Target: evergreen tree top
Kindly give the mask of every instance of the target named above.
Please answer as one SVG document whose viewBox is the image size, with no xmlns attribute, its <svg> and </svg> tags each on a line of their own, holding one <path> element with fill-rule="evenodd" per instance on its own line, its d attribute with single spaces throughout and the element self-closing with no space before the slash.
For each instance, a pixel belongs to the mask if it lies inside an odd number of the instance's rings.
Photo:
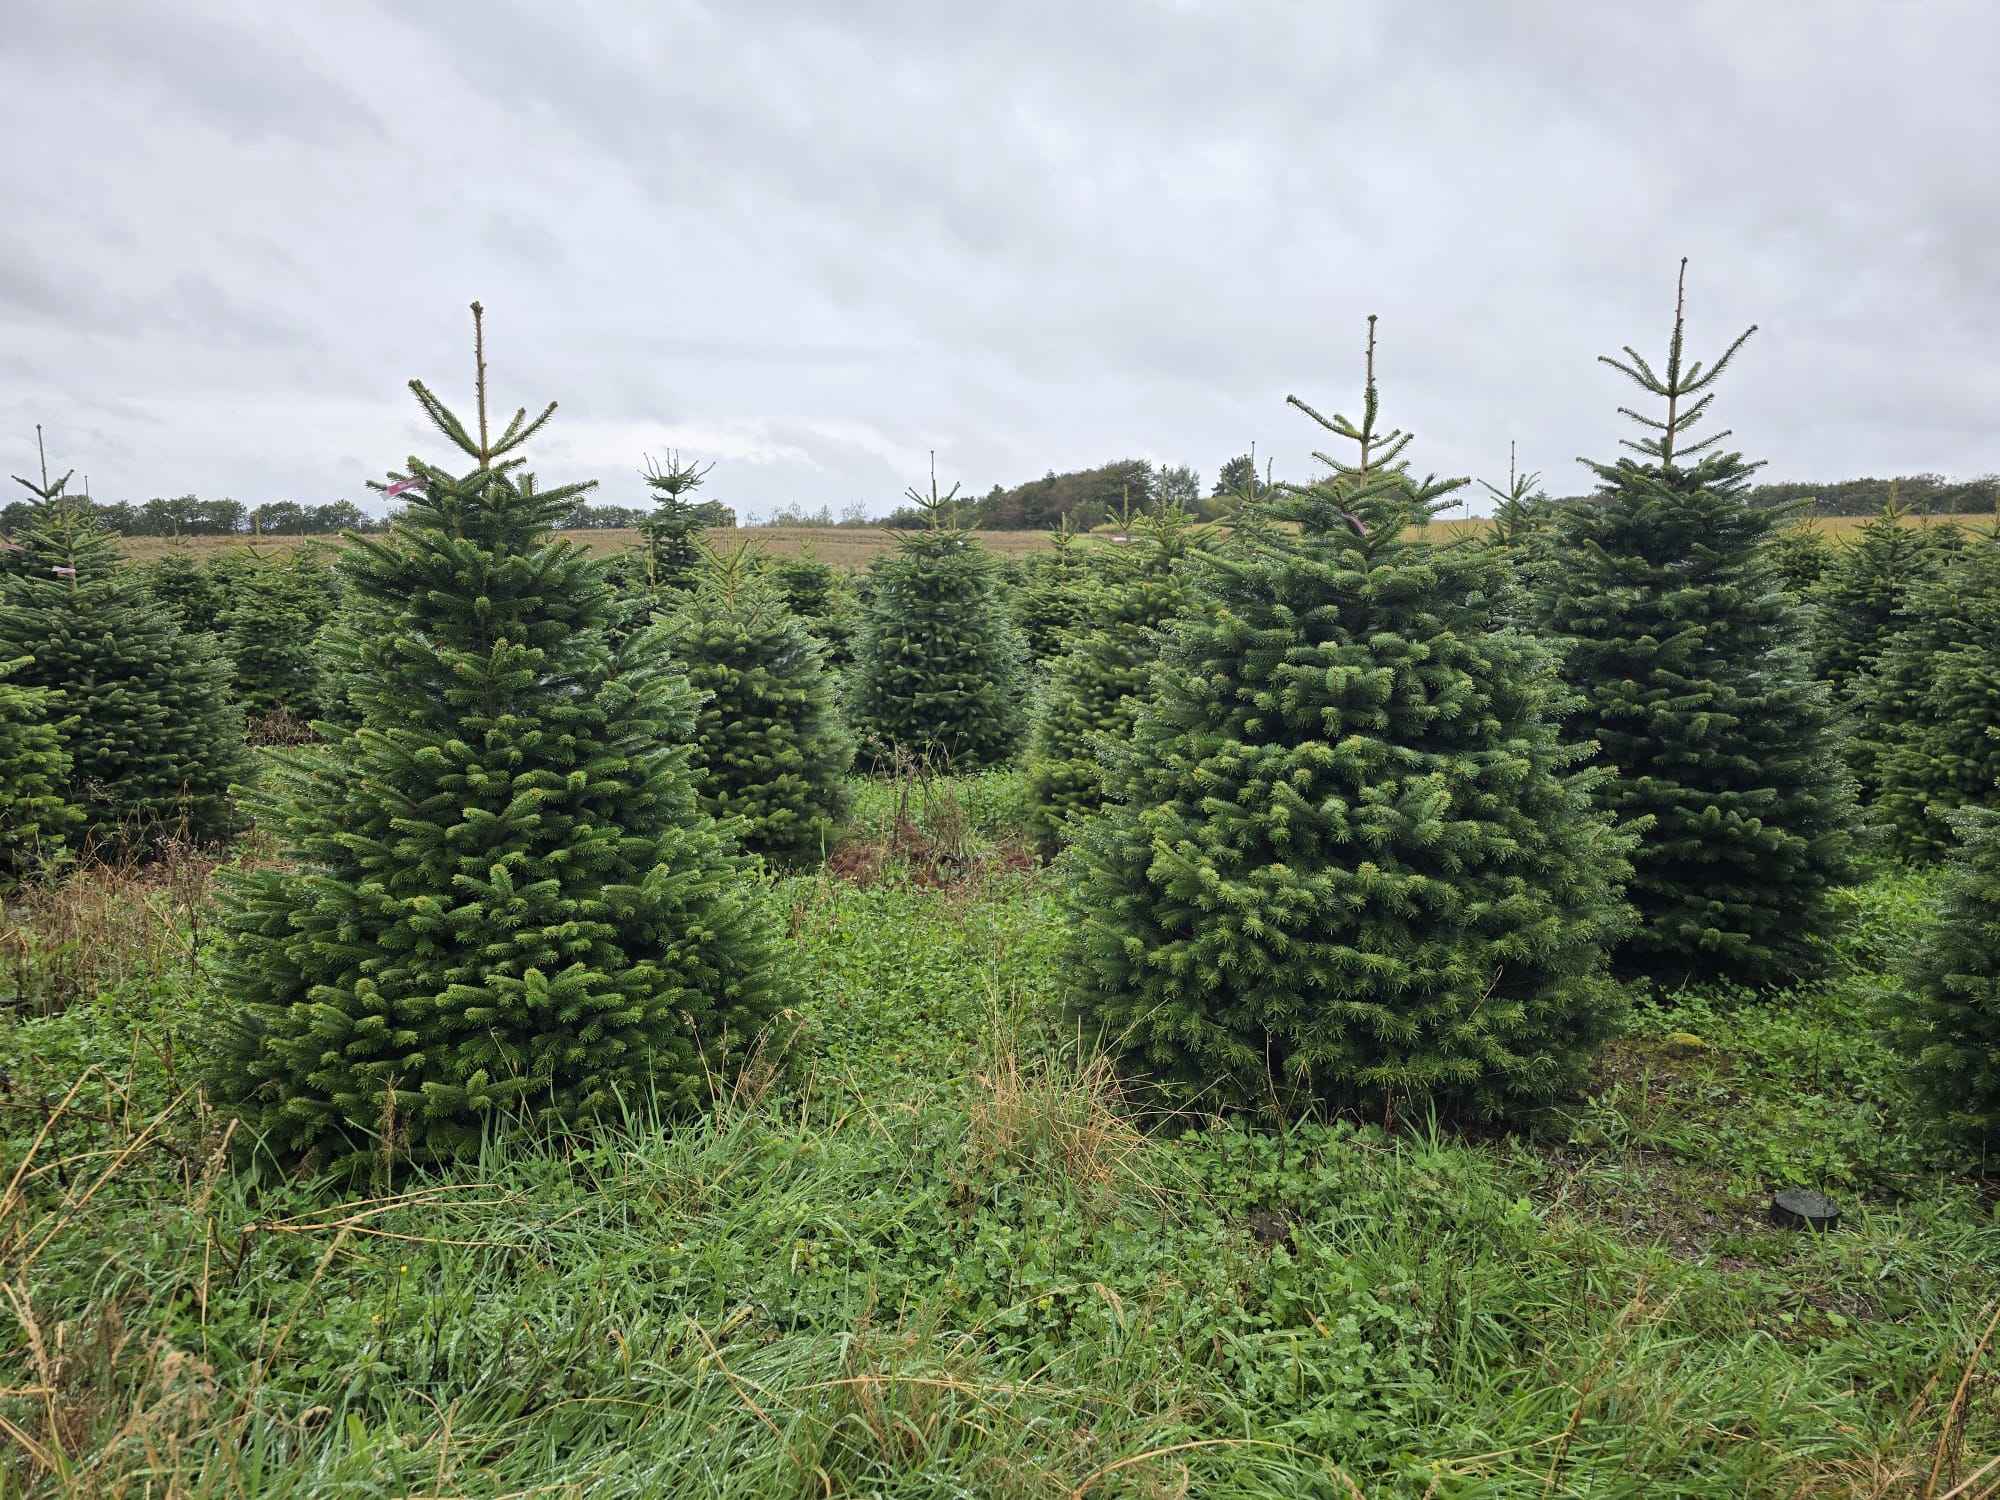
<svg viewBox="0 0 2000 1500">
<path fill-rule="evenodd" d="M 26 488 L 45 504 L 62 498 L 69 479 L 74 475 L 74 469 L 68 470 L 52 483 L 49 478 L 42 426 L 38 423 L 36 429 L 38 457 L 40 468 L 40 484 L 17 475 L 13 476 L 16 482 Z"/>
<path fill-rule="evenodd" d="M 955 481 L 949 491 L 940 492 L 936 473 L 935 450 L 931 450 L 928 494 L 914 486 L 906 487 L 905 496 L 924 518 L 926 527 L 918 531 L 898 533 L 899 546 L 905 553 L 932 556 L 969 547 L 972 541 L 957 498 L 961 485 Z"/>
<path fill-rule="evenodd" d="M 1377 316 L 1368 316 L 1362 415 L 1358 423 L 1343 415 L 1325 416 L 1299 397 L 1288 394 L 1287 403 L 1305 413 L 1326 430 L 1356 445 L 1356 458 L 1351 462 L 1315 449 L 1312 455 L 1332 472 L 1309 486 L 1278 480 L 1269 488 L 1276 493 L 1261 506 L 1264 515 L 1297 522 L 1307 536 L 1331 536 L 1345 532 L 1362 541 L 1361 551 L 1372 556 L 1382 542 L 1399 536 L 1405 527 L 1427 519 L 1449 504 L 1445 497 L 1464 486 L 1466 479 L 1413 478 L 1402 455 L 1415 435 L 1402 429 L 1379 430 L 1379 398 L 1375 370 Z"/>
<path fill-rule="evenodd" d="M 470 303 L 475 329 L 476 438 L 456 415 L 417 378 L 407 383 L 429 421 L 455 446 L 475 461 L 475 468 L 461 478 L 411 455 L 402 471 L 392 471 L 387 481 L 370 481 L 370 487 L 390 497 L 404 497 L 414 514 L 409 519 L 426 518 L 443 524 L 452 534 L 485 545 L 498 545 L 513 535 L 526 516 L 513 506 L 499 507 L 484 503 L 494 481 L 506 481 L 525 500 L 534 524 L 548 529 L 569 512 L 577 496 L 594 487 L 597 481 L 574 483 L 541 492 L 529 474 L 512 477 L 527 464 L 524 456 L 510 457 L 542 429 L 558 408 L 553 400 L 531 421 L 524 406 L 516 411 L 496 439 L 491 433 L 487 397 L 487 371 L 484 353 L 482 304 Z"/>
<path fill-rule="evenodd" d="M 1693 455 L 1705 453 L 1731 433 L 1726 429 L 1693 442 L 1682 442 L 1683 436 L 1702 421 L 1713 398 L 1713 385 L 1757 328 L 1755 324 L 1740 334 L 1714 363 L 1705 369 L 1699 360 L 1684 365 L 1685 281 L 1687 257 L 1681 258 L 1673 324 L 1663 376 L 1632 345 L 1623 346 L 1624 359 L 1599 355 L 1599 361 L 1627 376 L 1645 392 L 1666 401 L 1664 418 L 1649 417 L 1627 406 L 1617 410 L 1653 435 L 1636 440 L 1620 439 L 1621 445 L 1669 470 Z M 1634 464 L 1629 458 L 1609 466 L 1586 458 L 1581 461 L 1608 482 L 1617 483 Z M 1711 454 L 1703 462 L 1713 462 L 1717 468 L 1747 473 L 1762 464 L 1746 464 L 1735 454 Z"/>
</svg>

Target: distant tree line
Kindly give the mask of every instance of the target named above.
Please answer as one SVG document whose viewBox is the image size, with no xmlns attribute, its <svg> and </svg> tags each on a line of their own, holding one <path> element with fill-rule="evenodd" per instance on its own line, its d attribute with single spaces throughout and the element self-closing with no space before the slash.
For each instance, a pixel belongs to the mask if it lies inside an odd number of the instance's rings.
<svg viewBox="0 0 2000 1500">
<path fill-rule="evenodd" d="M 88 508 L 102 527 L 122 536 L 233 535 L 255 533 L 266 535 L 326 535 L 348 530 L 379 531 L 387 526 L 386 518 L 371 516 L 346 499 L 313 506 L 281 500 L 252 507 L 230 499 L 207 500 L 187 495 L 175 498 L 156 498 L 142 502 L 96 502 L 86 496 L 66 497 L 64 502 Z M 13 534 L 25 525 L 33 508 L 32 500 L 0 504 L 0 533 Z"/>
<path fill-rule="evenodd" d="M 580 503 L 572 508 L 562 524 L 564 530 L 599 530 L 640 529 L 658 513 L 653 505 L 637 506 Z M 738 523 L 733 509 L 717 501 L 705 501 L 690 505 L 691 517 L 696 526 L 730 528 Z"/>
<path fill-rule="evenodd" d="M 1832 482 L 1787 481 L 1756 484 L 1747 489 L 1745 500 L 1754 507 L 1763 508 L 1797 504 L 1806 516 L 1854 516 L 1878 514 L 1892 500 L 1912 515 L 1993 514 L 2000 494 L 2000 474 L 1987 474 L 1958 482 L 1937 474 L 1919 474 L 1887 478 L 1861 478 Z"/>
</svg>

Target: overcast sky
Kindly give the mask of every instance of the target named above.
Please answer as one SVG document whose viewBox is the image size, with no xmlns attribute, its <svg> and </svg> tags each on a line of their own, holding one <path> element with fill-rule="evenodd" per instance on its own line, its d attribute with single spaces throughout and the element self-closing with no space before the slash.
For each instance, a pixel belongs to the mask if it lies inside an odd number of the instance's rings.
<svg viewBox="0 0 2000 1500">
<path fill-rule="evenodd" d="M 672 449 L 719 462 L 708 492 L 750 514 L 788 503 L 888 510 L 937 448 L 940 476 L 974 491 L 1128 455 L 1215 469 L 1250 444 L 1301 476 L 1318 433 L 1283 397 L 1353 407 L 1365 315 L 1380 313 L 1384 416 L 1416 431 L 1415 468 L 1501 478 L 1510 438 L 1561 494 L 1584 487 L 1576 455 L 1610 456 L 1630 392 L 1595 354 L 1665 345 L 1677 258 L 1690 255 L 1690 341 L 1697 354 L 1761 323 L 1715 403 L 1742 448 L 1783 478 L 2000 470 L 1999 11 L 1988 0 L 1858 3 L 1186 3 L 940 3 L 232 4 L 29 0 L 10 7 L 0 54 L 0 471 L 29 473 L 36 420 L 100 498 L 366 499 L 362 485 L 412 452 L 444 459 L 402 385 L 414 375 L 470 410 L 469 300 L 485 301 L 495 400 L 563 405 L 533 457 L 543 482 L 597 476 L 602 500 L 638 503 L 641 454 Z"/>
</svg>

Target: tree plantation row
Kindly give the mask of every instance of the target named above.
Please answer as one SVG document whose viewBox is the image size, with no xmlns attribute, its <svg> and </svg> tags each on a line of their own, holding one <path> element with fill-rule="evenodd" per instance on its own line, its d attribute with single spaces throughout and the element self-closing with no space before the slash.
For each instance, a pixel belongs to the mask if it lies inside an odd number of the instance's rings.
<svg viewBox="0 0 2000 1500">
<path fill-rule="evenodd" d="M 583 490 L 536 483 L 521 452 L 555 412 L 489 413 L 479 308 L 473 420 L 410 386 L 457 460 L 410 459 L 383 487 L 405 506 L 394 525 L 337 553 L 121 562 L 112 536 L 45 473 L 0 568 L 0 864 L 9 881 L 42 879 L 74 853 L 143 852 L 168 833 L 222 841 L 252 821 L 273 852 L 228 872 L 204 998 L 202 1082 L 273 1161 L 337 1168 L 464 1157 L 503 1119 L 554 1133 L 611 1119 L 640 1097 L 688 1114 L 782 1034 L 799 985 L 766 873 L 823 861 L 844 826 L 851 771 L 913 760 L 965 770 L 1019 763 L 1041 851 L 1057 859 L 1068 1007 L 1161 1107 L 1509 1118 L 1574 1093 L 1638 996 L 1666 1003 L 1692 982 L 1766 990 L 1808 978 L 1826 961 L 1846 888 L 1871 860 L 1947 865 L 1937 907 L 1883 1011 L 1941 1128 L 1977 1145 L 2000 1140 L 2000 542 L 1989 528 L 1907 527 L 1889 511 L 1836 549 L 1747 500 L 1756 464 L 1706 431 L 1715 384 L 1749 335 L 1708 363 L 1687 358 L 1678 301 L 1665 357 L 1609 360 L 1645 401 L 1624 454 L 1595 463 L 1596 494 L 1557 505 L 1517 478 L 1485 533 L 1462 539 L 1426 529 L 1460 489 L 1412 470 L 1412 437 L 1382 419 L 1370 319 L 1354 416 L 1291 404 L 1324 434 L 1323 478 L 1251 494 L 1221 530 L 1171 503 L 1134 518 L 1125 544 L 1057 537 L 1045 552 L 1004 564 L 961 525 L 955 492 L 911 491 L 920 524 L 855 579 L 816 561 L 704 546 L 700 466 L 648 467 L 657 505 L 637 547 L 601 560 L 553 534 Z"/>
</svg>

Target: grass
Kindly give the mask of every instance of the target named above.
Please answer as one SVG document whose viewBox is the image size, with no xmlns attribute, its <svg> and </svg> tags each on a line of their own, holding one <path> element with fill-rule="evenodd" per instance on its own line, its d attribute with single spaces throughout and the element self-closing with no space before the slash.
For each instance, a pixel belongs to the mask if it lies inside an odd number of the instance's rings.
<svg viewBox="0 0 2000 1500">
<path fill-rule="evenodd" d="M 837 870 L 773 881 L 768 896 L 789 918 L 800 988 L 792 1056 L 722 1094 L 699 1120 L 661 1122 L 641 1100 L 590 1139 L 493 1138 L 481 1161 L 355 1192 L 236 1159 L 243 1144 L 192 1088 L 183 1060 L 202 1023 L 199 911 L 123 876 L 22 910 L 30 948 L 58 909 L 93 910 L 97 971 L 0 1018 L 0 1319 L 0 1495 L 208 1495 L 1108 1497 L 1990 1496 L 2000 1492 L 2000 1254 L 1991 1181 L 1914 1131 L 1874 1020 L 1894 992 L 1880 976 L 1922 915 L 1924 882 L 1888 871 L 1857 892 L 1829 981 L 1769 998 L 1702 990 L 1650 1011 L 1607 1055 L 1592 1093 L 1506 1136 L 1314 1121 L 1279 1133 L 1193 1117 L 1145 1127 L 1114 1070 L 1063 1017 L 1060 927 L 1050 874 L 1013 855 L 1021 789 L 1007 772 L 913 788 L 869 782 Z M 1842 1229 L 1816 1238 L 1772 1229 L 1762 1207 L 1779 1184 L 1822 1186 L 1843 1205 Z"/>
</svg>

